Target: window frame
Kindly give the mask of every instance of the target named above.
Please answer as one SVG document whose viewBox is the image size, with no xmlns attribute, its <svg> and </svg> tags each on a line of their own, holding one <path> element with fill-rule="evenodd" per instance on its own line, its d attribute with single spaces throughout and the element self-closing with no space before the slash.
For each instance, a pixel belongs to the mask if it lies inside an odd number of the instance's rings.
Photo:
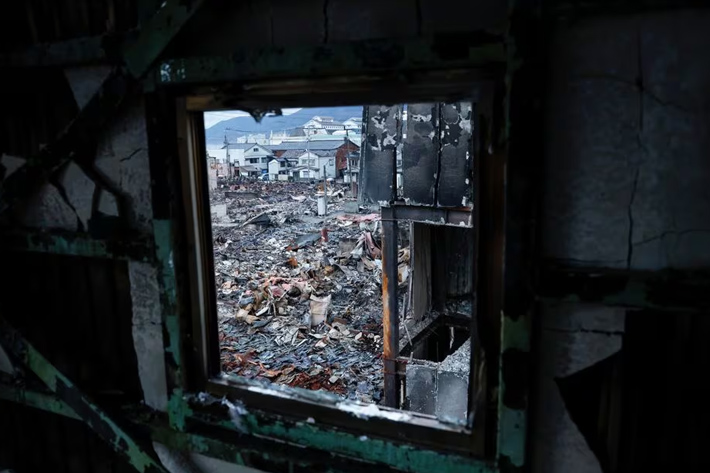
<svg viewBox="0 0 710 473">
<path fill-rule="evenodd" d="M 194 137 L 192 143 L 187 143 L 180 155 L 182 172 L 189 176 L 182 186 L 189 189 L 191 194 L 202 192 L 202 196 L 191 195 L 185 208 L 187 221 L 194 223 L 196 231 L 192 241 L 196 250 L 192 256 L 203 269 L 191 283 L 192 300 L 199 302 L 192 304 L 192 339 L 198 355 L 201 373 L 193 373 L 199 390 L 219 396 L 234 396 L 249 407 L 279 415 L 286 415 L 308 422 L 312 417 L 330 428 L 352 431 L 387 439 L 420 448 L 441 450 L 464 456 L 474 456 L 487 465 L 496 459 L 502 443 L 495 433 L 483 432 L 489 425 L 472 429 L 449 425 L 424 415 L 408 412 L 411 419 L 406 422 L 394 419 L 389 413 L 402 411 L 380 407 L 384 416 L 362 419 L 333 405 L 323 404 L 322 399 L 315 400 L 313 395 L 294 388 L 287 396 L 279 389 L 265 389 L 248 380 L 238 379 L 225 379 L 215 367 L 220 366 L 216 308 L 216 294 L 213 278 L 204 275 L 214 273 L 209 205 L 209 198 L 205 198 L 206 187 L 206 171 L 198 164 L 204 161 L 204 128 L 202 112 L 217 109 L 204 105 L 211 102 L 201 97 L 192 98 L 187 95 L 178 99 L 178 127 L 183 129 L 183 134 Z M 491 435 L 496 439 L 494 448 L 477 449 L 476 442 Z M 502 421 L 503 403 L 497 402 L 495 425 Z M 499 334 L 505 339 L 505 325 Z M 303 106 L 319 106 L 304 101 Z M 499 356 L 505 350 L 501 344 Z M 476 180 L 480 176 L 476 168 Z"/>
</svg>

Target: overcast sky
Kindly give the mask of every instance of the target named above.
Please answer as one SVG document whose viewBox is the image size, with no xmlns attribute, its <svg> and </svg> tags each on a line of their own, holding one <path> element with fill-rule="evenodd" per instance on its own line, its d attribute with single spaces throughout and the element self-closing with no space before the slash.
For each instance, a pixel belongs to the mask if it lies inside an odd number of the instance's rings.
<svg viewBox="0 0 710 473">
<path fill-rule="evenodd" d="M 205 128 L 208 128 L 219 122 L 230 119 L 235 117 L 244 116 L 248 116 L 249 114 L 245 112 L 241 111 L 219 111 L 217 112 L 204 112 L 204 118 Z M 282 111 L 284 115 L 289 115 L 296 112 L 300 110 L 300 108 L 283 108 Z"/>
</svg>

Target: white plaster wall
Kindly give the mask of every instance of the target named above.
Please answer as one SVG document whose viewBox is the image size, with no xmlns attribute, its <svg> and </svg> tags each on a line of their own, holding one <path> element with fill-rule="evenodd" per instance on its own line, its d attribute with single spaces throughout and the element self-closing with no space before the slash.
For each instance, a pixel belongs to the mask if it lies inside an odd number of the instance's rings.
<svg viewBox="0 0 710 473">
<path fill-rule="evenodd" d="M 625 310 L 584 304 L 547 304 L 541 309 L 542 329 L 539 342 L 540 352 L 535 380 L 536 390 L 532 393 L 535 404 L 531 406 L 535 421 L 531 429 L 531 463 L 533 472 L 548 473 L 601 473 L 600 465 L 581 433 L 568 414 L 554 378 L 568 376 L 612 355 L 621 349 L 625 318 Z"/>
</svg>

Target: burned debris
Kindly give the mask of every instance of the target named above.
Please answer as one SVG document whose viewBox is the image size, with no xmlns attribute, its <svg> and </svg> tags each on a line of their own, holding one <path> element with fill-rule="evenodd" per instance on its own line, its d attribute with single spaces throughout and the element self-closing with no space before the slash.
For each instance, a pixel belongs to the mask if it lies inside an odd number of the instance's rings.
<svg viewBox="0 0 710 473">
<path fill-rule="evenodd" d="M 382 399 L 383 379 L 382 368 L 381 237 L 380 214 L 346 213 L 343 207 L 356 205 L 352 197 L 346 197 L 346 185 L 332 185 L 327 190 L 327 216 L 318 216 L 318 198 L 324 195 L 322 183 L 242 181 L 224 181 L 211 194 L 215 273 L 222 368 L 225 373 L 306 389 L 331 391 L 347 399 L 378 403 Z M 409 269 L 409 249 L 400 250 L 400 285 L 403 296 L 406 292 Z"/>
</svg>

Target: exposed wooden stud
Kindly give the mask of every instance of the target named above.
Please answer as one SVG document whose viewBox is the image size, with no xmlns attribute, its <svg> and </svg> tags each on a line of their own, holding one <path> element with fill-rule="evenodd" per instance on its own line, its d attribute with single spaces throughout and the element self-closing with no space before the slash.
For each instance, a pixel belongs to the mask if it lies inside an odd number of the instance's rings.
<svg viewBox="0 0 710 473">
<path fill-rule="evenodd" d="M 168 0 L 163 3 L 155 14 L 141 28 L 139 36 L 133 41 L 127 44 L 123 51 L 123 59 L 130 73 L 137 78 L 142 77 L 156 60 L 167 46 L 204 2 L 204 0 L 194 0 L 190 1 L 178 0 Z"/>
<path fill-rule="evenodd" d="M 132 437 L 117 424 L 106 412 L 84 395 L 78 387 L 59 371 L 18 332 L 4 320 L 0 317 L 0 344 L 9 352 L 27 369 L 36 375 L 61 401 L 64 405 L 78 416 L 118 453 L 123 457 L 140 472 L 154 472 L 167 473 L 167 470 Z"/>
<path fill-rule="evenodd" d="M 106 240 L 93 238 L 87 234 L 65 233 L 56 232 L 50 233 L 46 232 L 20 233 L 4 232 L 0 238 L 1 251 L 24 251 L 87 257 L 136 261 L 151 261 L 153 256 L 152 243 L 148 238 L 133 236 L 129 239 Z"/>
<path fill-rule="evenodd" d="M 316 46 L 295 46 L 287 48 L 272 48 L 238 51 L 228 56 L 181 58 L 170 58 L 160 62 L 153 78 L 159 85 L 212 84 L 252 80 L 362 74 L 396 70 L 401 73 L 420 70 L 485 68 L 505 64 L 505 54 L 503 45 L 498 37 L 482 37 L 478 35 L 456 35 L 427 39 L 405 40 L 375 40 L 328 44 Z"/>
<path fill-rule="evenodd" d="M 25 165 L 3 182 L 0 188 L 0 214 L 24 199 L 56 169 L 69 160 L 87 161 L 92 159 L 93 153 L 87 151 L 93 138 L 123 102 L 125 98 L 137 90 L 137 84 L 134 80 L 144 75 L 170 41 L 201 4 L 202 0 L 185 3 L 180 0 L 168 0 L 135 39 L 127 43 L 123 50 L 123 60 L 133 77 L 126 74 L 119 68 L 115 69 L 105 80 L 100 88 L 82 109 L 68 128 L 60 134 L 54 142 L 45 148 Z"/>
</svg>

